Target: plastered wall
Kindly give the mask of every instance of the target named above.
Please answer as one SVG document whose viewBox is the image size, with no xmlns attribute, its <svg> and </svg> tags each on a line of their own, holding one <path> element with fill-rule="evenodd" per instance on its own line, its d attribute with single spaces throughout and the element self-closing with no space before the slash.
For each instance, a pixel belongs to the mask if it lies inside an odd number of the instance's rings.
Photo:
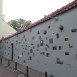
<svg viewBox="0 0 77 77">
<path fill-rule="evenodd" d="M 0 40 L 2 36 L 2 19 L 1 21 L 2 15 L 2 0 L 0 0 Z"/>
<path fill-rule="evenodd" d="M 1 42 L 0 43 L 0 55 L 8 59 L 12 60 L 21 64 L 25 66 L 27 66 L 27 65 L 31 68 L 38 71 L 43 72 L 47 71 L 49 75 L 54 75 L 54 77 L 76 77 L 77 75 L 77 7 L 70 10 L 55 17 L 52 18 L 54 19 L 51 19 L 45 22 L 40 24 L 25 31 L 24 32 L 13 37 L 8 39 Z M 12 52 L 13 50 L 13 54 Z"/>
</svg>

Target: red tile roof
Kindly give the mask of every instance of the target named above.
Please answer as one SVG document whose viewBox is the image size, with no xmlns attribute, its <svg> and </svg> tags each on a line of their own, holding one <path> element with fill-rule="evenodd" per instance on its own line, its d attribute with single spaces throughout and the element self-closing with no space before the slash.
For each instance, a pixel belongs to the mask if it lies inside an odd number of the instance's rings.
<svg viewBox="0 0 77 77">
<path fill-rule="evenodd" d="M 32 27 L 44 22 L 48 20 L 54 18 L 52 17 L 60 14 L 71 9 L 76 6 L 77 6 L 77 0 L 74 0 L 74 1 L 63 7 L 50 14 L 47 16 L 45 17 L 47 18 L 43 18 L 32 24 L 26 27 L 20 31 L 17 32 L 12 35 L 10 35 L 10 36 L 0 40 L 0 41 L 8 39 L 18 34 L 19 34 L 24 31 Z"/>
</svg>

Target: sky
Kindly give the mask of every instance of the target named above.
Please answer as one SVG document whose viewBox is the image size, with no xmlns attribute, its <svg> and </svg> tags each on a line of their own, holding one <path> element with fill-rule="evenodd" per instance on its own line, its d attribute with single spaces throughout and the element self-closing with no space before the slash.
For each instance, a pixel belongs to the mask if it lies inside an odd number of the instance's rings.
<svg viewBox="0 0 77 77">
<path fill-rule="evenodd" d="M 73 1 L 74 0 L 3 0 L 3 6 L 2 13 L 5 17 L 4 18 L 6 22 L 17 19 L 21 18 L 26 20 L 29 21 L 35 22 L 36 21 L 44 17 L 44 15 L 47 15 L 57 10 L 58 9 L 59 9 L 69 3 Z"/>
</svg>

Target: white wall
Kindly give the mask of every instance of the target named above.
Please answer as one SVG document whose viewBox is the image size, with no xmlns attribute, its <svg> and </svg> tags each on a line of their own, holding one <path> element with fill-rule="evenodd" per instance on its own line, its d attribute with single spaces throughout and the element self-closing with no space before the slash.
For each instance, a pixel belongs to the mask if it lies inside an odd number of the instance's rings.
<svg viewBox="0 0 77 77">
<path fill-rule="evenodd" d="M 0 0 L 0 39 L 1 37 L 2 25 L 1 21 L 2 13 L 2 0 Z"/>
<path fill-rule="evenodd" d="M 17 32 L 15 29 L 14 29 L 3 20 L 2 21 L 2 36 L 5 37 L 6 37 L 13 34 Z"/>
</svg>

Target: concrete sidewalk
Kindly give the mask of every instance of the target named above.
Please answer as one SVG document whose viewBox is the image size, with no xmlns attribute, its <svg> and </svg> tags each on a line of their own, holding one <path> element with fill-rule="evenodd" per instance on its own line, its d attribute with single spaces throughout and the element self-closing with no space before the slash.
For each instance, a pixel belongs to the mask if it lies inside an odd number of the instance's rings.
<svg viewBox="0 0 77 77">
<path fill-rule="evenodd" d="M 0 77 L 18 77 L 15 73 L 7 69 L 2 65 L 0 63 Z"/>
</svg>

